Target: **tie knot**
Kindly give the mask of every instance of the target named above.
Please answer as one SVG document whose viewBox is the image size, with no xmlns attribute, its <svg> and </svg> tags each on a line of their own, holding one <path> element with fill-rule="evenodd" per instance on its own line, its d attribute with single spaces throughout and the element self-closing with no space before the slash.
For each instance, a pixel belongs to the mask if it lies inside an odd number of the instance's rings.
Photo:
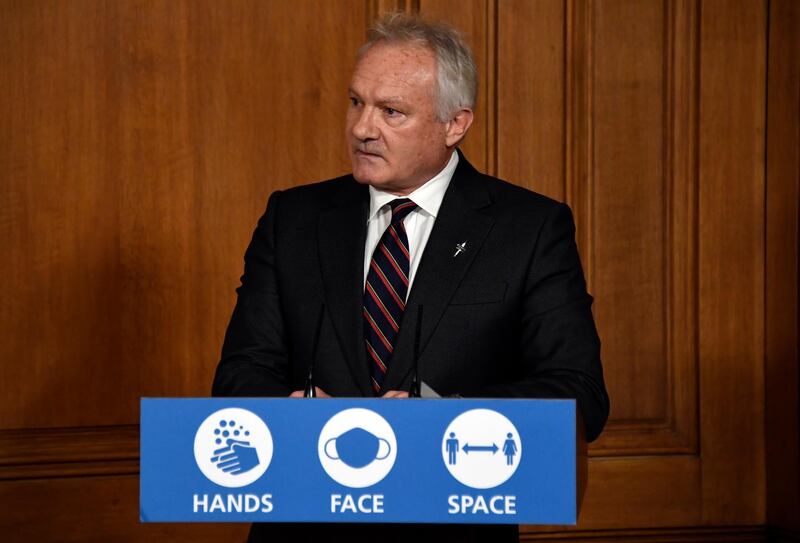
<svg viewBox="0 0 800 543">
<path fill-rule="evenodd" d="M 407 215 L 417 208 L 417 204 L 406 198 L 401 199 L 396 199 L 390 202 L 389 204 L 392 210 L 391 224 L 396 224 L 404 220 Z"/>
</svg>

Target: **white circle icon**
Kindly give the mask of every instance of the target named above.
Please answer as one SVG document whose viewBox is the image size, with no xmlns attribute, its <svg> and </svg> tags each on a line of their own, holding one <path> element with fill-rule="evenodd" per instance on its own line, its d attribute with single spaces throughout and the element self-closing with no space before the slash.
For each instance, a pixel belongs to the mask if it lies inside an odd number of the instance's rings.
<svg viewBox="0 0 800 543">
<path fill-rule="evenodd" d="M 330 477 L 339 484 L 353 488 L 364 488 L 378 483 L 392 470 L 397 454 L 397 446 L 395 434 L 387 421 L 375 412 L 361 408 L 351 408 L 338 413 L 328 420 L 320 434 L 318 444 L 318 455 L 323 468 Z"/>
<path fill-rule="evenodd" d="M 271 433 L 263 420 L 250 411 L 239 408 L 227 408 L 218 411 L 207 417 L 199 427 L 195 436 L 194 447 L 195 460 L 202 473 L 210 480 L 219 485 L 230 488 L 238 488 L 253 483 L 265 473 L 271 461 L 273 453 L 273 443 Z"/>
<path fill-rule="evenodd" d="M 522 445 L 519 433 L 511 421 L 503 415 L 495 411 L 486 409 L 474 409 L 463 413 L 454 419 L 447 428 L 442 438 L 442 455 L 444 463 L 453 477 L 464 485 L 477 489 L 486 489 L 495 487 L 507 481 L 515 472 L 522 456 Z"/>
</svg>

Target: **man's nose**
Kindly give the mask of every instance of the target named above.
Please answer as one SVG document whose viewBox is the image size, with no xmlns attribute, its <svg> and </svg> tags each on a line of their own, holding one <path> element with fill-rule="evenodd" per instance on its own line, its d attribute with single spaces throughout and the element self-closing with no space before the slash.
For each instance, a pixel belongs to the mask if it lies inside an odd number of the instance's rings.
<svg viewBox="0 0 800 543">
<path fill-rule="evenodd" d="M 376 108 L 364 106 L 361 110 L 352 128 L 353 135 L 359 140 L 363 141 L 377 139 L 378 135 L 374 117 L 376 111 Z"/>
</svg>

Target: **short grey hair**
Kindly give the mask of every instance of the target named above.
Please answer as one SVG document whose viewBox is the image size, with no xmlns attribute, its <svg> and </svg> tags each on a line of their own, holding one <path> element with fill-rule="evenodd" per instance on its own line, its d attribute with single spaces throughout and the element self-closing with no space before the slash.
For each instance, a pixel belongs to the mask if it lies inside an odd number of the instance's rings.
<svg viewBox="0 0 800 543">
<path fill-rule="evenodd" d="M 449 121 L 457 111 L 463 108 L 475 109 L 478 82 L 476 65 L 471 51 L 460 33 L 454 28 L 444 23 L 435 23 L 426 21 L 419 16 L 402 13 L 389 13 L 377 22 L 369 31 L 367 42 L 358 50 L 357 57 L 359 61 L 374 44 L 381 42 L 392 44 L 413 44 L 425 47 L 433 52 L 437 62 L 437 73 L 434 99 L 437 107 L 437 116 L 441 122 Z"/>
</svg>

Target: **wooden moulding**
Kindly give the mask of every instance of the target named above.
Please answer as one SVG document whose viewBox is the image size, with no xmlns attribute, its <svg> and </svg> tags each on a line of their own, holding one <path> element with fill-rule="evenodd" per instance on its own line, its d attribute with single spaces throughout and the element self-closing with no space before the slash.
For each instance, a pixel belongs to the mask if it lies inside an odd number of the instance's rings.
<svg viewBox="0 0 800 543">
<path fill-rule="evenodd" d="M 93 475 L 137 474 L 139 469 L 139 425 L 119 426 L 71 428 L 0 430 L 0 480 L 86 476 Z"/>
<path fill-rule="evenodd" d="M 658 543 L 691 543 L 718 542 L 722 541 L 734 543 L 760 543 L 768 541 L 767 536 L 767 530 L 762 526 L 727 526 L 723 527 L 695 527 L 640 529 L 590 530 L 563 532 L 529 533 L 521 533 L 520 541 L 531 541 L 572 542 L 581 541 L 591 542 Z"/>
</svg>

